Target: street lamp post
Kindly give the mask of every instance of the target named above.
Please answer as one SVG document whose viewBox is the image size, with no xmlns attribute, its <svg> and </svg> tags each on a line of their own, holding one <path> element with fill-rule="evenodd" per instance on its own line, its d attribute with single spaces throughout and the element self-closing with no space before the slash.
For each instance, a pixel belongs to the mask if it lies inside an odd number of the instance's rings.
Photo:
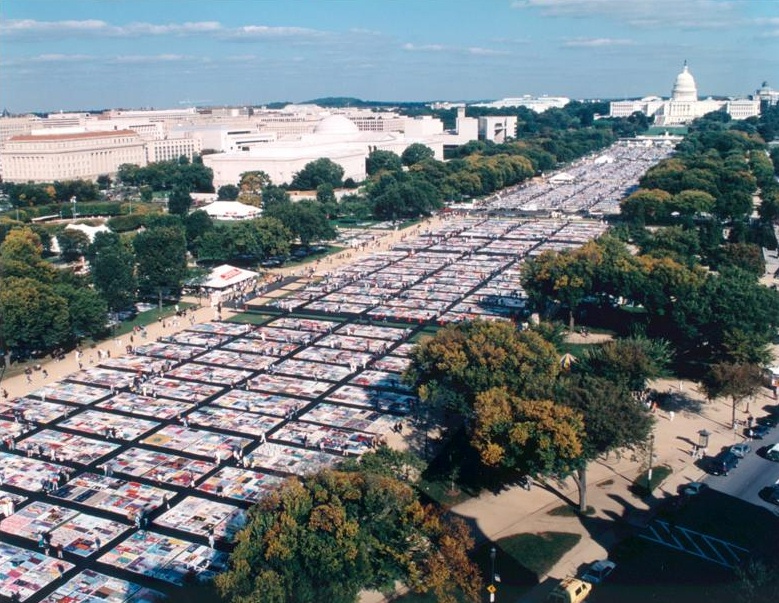
<svg viewBox="0 0 779 603">
<path fill-rule="evenodd" d="M 490 596 L 490 603 L 493 603 L 495 600 L 495 593 L 496 589 L 495 584 L 495 571 L 496 549 L 493 545 L 490 550 L 491 569 L 490 580 L 490 586 L 489 590 Z"/>
<path fill-rule="evenodd" d="M 649 447 L 649 466 L 647 476 L 647 485 L 650 490 L 652 489 L 651 483 L 653 472 L 654 443 L 654 434 L 650 435 Z"/>
</svg>

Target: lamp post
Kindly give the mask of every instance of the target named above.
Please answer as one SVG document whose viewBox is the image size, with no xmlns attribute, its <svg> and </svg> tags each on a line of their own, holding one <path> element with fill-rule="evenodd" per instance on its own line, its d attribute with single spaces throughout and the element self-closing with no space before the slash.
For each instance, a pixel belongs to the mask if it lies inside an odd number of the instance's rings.
<svg viewBox="0 0 779 603">
<path fill-rule="evenodd" d="M 490 550 L 491 569 L 490 580 L 490 585 L 488 589 L 490 596 L 490 603 L 493 603 L 495 600 L 495 594 L 496 590 L 495 583 L 495 567 L 496 553 L 497 553 L 496 549 L 493 545 Z"/>
<path fill-rule="evenodd" d="M 77 217 L 77 208 L 76 204 L 77 202 L 76 196 L 71 196 L 70 201 L 72 205 L 72 218 L 75 220 Z"/>
<path fill-rule="evenodd" d="M 647 476 L 647 485 L 650 492 L 652 488 L 651 483 L 653 473 L 654 441 L 654 434 L 651 434 L 649 442 L 649 466 Z"/>
</svg>

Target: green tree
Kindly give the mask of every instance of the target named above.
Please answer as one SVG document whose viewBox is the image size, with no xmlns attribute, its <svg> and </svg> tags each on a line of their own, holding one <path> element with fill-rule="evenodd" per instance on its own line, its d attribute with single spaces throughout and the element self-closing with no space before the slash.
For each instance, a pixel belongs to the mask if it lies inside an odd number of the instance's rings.
<svg viewBox="0 0 779 603">
<path fill-rule="evenodd" d="M 746 398 L 755 396 L 761 387 L 763 380 L 763 370 L 758 364 L 722 362 L 712 365 L 702 381 L 702 385 L 707 397 L 711 400 L 722 397 L 730 398 L 731 404 L 731 426 L 735 428 L 736 424 L 736 410 L 739 403 Z"/>
<path fill-rule="evenodd" d="M 170 214 L 182 216 L 186 216 L 193 203 L 193 200 L 190 194 L 186 189 L 180 187 L 176 187 L 169 193 L 168 200 L 168 210 Z"/>
<path fill-rule="evenodd" d="M 137 235 L 133 242 L 137 264 L 137 274 L 139 289 L 143 294 L 157 296 L 160 309 L 162 305 L 163 293 L 167 291 L 177 294 L 180 290 L 187 273 L 186 248 L 186 240 L 183 226 L 161 226 L 151 228 Z"/>
<path fill-rule="evenodd" d="M 434 158 L 434 151 L 429 147 L 420 143 L 413 143 L 404 150 L 401 155 L 401 160 L 404 166 L 411 166 L 424 160 Z"/>
<path fill-rule="evenodd" d="M 237 199 L 241 191 L 238 186 L 232 185 L 224 185 L 219 188 L 217 193 L 218 197 L 218 200 L 222 200 L 233 201 Z"/>
<path fill-rule="evenodd" d="M 187 215 L 184 220 L 184 224 L 186 233 L 187 245 L 189 249 L 194 249 L 197 245 L 201 237 L 211 230 L 214 226 L 213 220 L 208 213 L 202 210 L 195 210 Z"/>
<path fill-rule="evenodd" d="M 87 255 L 90 265 L 90 272 L 94 286 L 106 302 L 109 309 L 114 313 L 128 309 L 134 301 L 137 288 L 137 283 L 135 275 L 135 259 L 132 249 L 114 233 L 97 233 L 93 242 L 90 246 Z"/>
<path fill-rule="evenodd" d="M 54 287 L 57 294 L 67 301 L 70 331 L 70 335 L 75 339 L 80 339 L 84 337 L 92 337 L 103 333 L 106 329 L 108 308 L 106 302 L 99 293 L 86 286 L 77 287 L 62 284 Z"/>
<path fill-rule="evenodd" d="M 84 255 L 90 243 L 89 237 L 83 232 L 79 230 L 71 229 L 66 228 L 56 236 L 59 244 L 61 257 L 67 262 L 74 262 Z"/>
<path fill-rule="evenodd" d="M 283 204 L 292 203 L 288 192 L 283 187 L 269 185 L 269 186 L 263 188 L 261 197 L 263 207 L 267 210 L 278 204 Z"/>
<path fill-rule="evenodd" d="M 230 569 L 214 579 L 220 595 L 233 603 L 247 603 L 260 600 L 270 603 L 321 603 L 355 603 L 362 589 L 393 591 L 397 580 L 404 583 L 413 591 L 433 594 L 437 602 L 455 603 L 458 588 L 472 601 L 478 601 L 481 585 L 478 572 L 466 554 L 473 542 L 464 523 L 458 519 L 446 519 L 431 508 L 421 505 L 412 486 L 386 475 L 363 472 L 324 471 L 298 480 L 289 480 L 263 498 L 251 511 L 247 527 L 239 533 L 237 546 L 231 556 Z"/>
<path fill-rule="evenodd" d="M 320 184 L 316 190 L 316 199 L 321 205 L 328 218 L 334 217 L 338 209 L 338 203 L 332 185 L 328 184 Z"/>
<path fill-rule="evenodd" d="M 370 152 L 366 160 L 366 172 L 370 177 L 382 171 L 397 172 L 402 170 L 403 164 L 400 157 L 395 152 L 377 149 Z"/>
<path fill-rule="evenodd" d="M 596 346 L 589 347 L 582 356 L 576 366 L 577 372 L 581 372 L 602 378 L 619 385 L 628 391 L 637 392 L 645 389 L 648 380 L 655 379 L 663 376 L 672 359 L 672 352 L 668 342 L 660 339 L 651 339 L 643 337 L 632 337 L 628 338 L 611 340 Z"/>
<path fill-rule="evenodd" d="M 2 319 L 3 338 L 8 349 L 25 350 L 29 351 L 36 350 L 47 351 L 67 341 L 70 333 L 70 320 L 67 301 L 56 293 L 52 286 L 30 278 L 3 277 L 3 285 L 0 289 L 0 315 Z"/>
<path fill-rule="evenodd" d="M 299 238 L 302 245 L 308 248 L 313 240 L 330 240 L 336 237 L 335 231 L 330 223 L 324 210 L 319 203 L 309 200 L 304 200 L 296 203 L 277 203 L 266 209 L 265 215 L 270 218 L 275 218 L 295 236 Z"/>
<path fill-rule="evenodd" d="M 96 183 L 99 189 L 103 191 L 108 190 L 111 186 L 113 182 L 109 175 L 105 174 L 98 176 Z"/>
<path fill-rule="evenodd" d="M 327 158 L 320 158 L 305 165 L 303 169 L 295 175 L 290 185 L 291 189 L 302 190 L 316 190 L 317 187 L 323 184 L 328 184 L 335 188 L 341 187 L 344 173 L 344 169 L 338 164 Z"/>
<path fill-rule="evenodd" d="M 556 398 L 559 404 L 571 408 L 582 416 L 585 434 L 582 440 L 582 451 L 573 474 L 579 493 L 579 512 L 587 512 L 587 470 L 589 463 L 601 455 L 617 449 L 633 447 L 646 441 L 651 431 L 653 419 L 646 406 L 635 398 L 623 383 L 591 372 L 590 374 L 571 374 L 559 382 Z M 623 369 L 626 363 L 618 362 L 622 365 L 615 370 L 611 369 L 604 363 L 598 367 L 606 375 L 613 373 L 632 373 L 633 371 Z"/>
</svg>

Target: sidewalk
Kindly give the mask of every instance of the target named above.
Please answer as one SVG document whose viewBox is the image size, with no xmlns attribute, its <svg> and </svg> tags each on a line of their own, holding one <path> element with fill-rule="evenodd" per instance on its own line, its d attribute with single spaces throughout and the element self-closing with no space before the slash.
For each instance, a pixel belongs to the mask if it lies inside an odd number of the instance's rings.
<svg viewBox="0 0 779 603">
<path fill-rule="evenodd" d="M 32 383 L 28 383 L 24 373 L 4 378 L 0 386 L 9 393 L 9 399 L 23 396 L 45 385 L 54 383 L 79 370 L 78 362 L 74 351 L 70 351 L 62 361 L 46 358 L 39 361 L 40 366 L 47 371 L 48 376 L 44 378 L 43 371 L 33 371 L 31 377 Z M 209 306 L 197 307 L 197 298 L 183 298 L 183 301 L 195 303 L 187 312 L 187 317 L 179 319 L 179 327 L 174 327 L 171 318 L 151 323 L 146 327 L 147 337 L 143 340 L 139 334 L 134 335 L 133 346 L 155 341 L 160 337 L 172 335 L 189 327 L 189 317 L 194 313 L 195 323 L 209 322 L 215 318 L 215 309 Z M 99 362 L 98 349 L 110 351 L 112 357 L 120 357 L 126 355 L 126 346 L 130 344 L 131 333 L 122 336 L 97 342 L 92 346 L 82 348 L 83 354 L 81 361 L 84 369 L 96 366 Z M 235 313 L 226 308 L 222 308 L 222 318 L 227 319 Z"/>
<path fill-rule="evenodd" d="M 517 487 L 496 495 L 488 493 L 459 505 L 452 510 L 457 514 L 475 521 L 479 531 L 490 541 L 521 533 L 537 533 L 549 531 L 579 533 L 582 540 L 560 559 L 546 575 L 538 577 L 540 584 L 518 601 L 523 602 L 543 601 L 553 582 L 574 574 L 584 565 L 608 556 L 608 550 L 630 531 L 631 525 L 643 525 L 663 500 L 676 495 L 678 485 L 701 480 L 707 475 L 695 465 L 691 453 L 693 445 L 698 442 L 698 431 L 705 429 L 710 432 L 708 454 L 716 453 L 721 447 L 744 441 L 744 437 L 730 429 L 730 406 L 722 401 L 708 402 L 692 382 L 657 380 L 650 385 L 659 392 L 671 392 L 683 399 L 702 404 L 698 409 L 676 410 L 672 418 L 670 411 L 657 409 L 654 430 L 654 466 L 668 465 L 673 471 L 654 492 L 652 498 L 640 498 L 628 490 L 636 477 L 647 468 L 647 456 L 627 454 L 618 460 L 615 455 L 590 463 L 587 473 L 587 499 L 595 514 L 584 518 L 549 515 L 549 511 L 567 503 L 557 494 L 537 484 L 529 492 Z M 578 504 L 578 490 L 570 477 L 561 484 L 549 483 L 553 489 Z M 750 410 L 755 416 L 762 415 L 762 405 L 775 403 L 766 389 L 757 396 Z M 737 410 L 737 416 L 742 419 L 748 415 L 744 410 Z"/>
</svg>

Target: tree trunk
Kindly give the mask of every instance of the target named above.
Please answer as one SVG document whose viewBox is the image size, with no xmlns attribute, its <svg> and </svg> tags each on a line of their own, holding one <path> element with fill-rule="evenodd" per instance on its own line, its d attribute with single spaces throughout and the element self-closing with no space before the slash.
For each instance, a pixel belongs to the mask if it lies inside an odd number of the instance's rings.
<svg viewBox="0 0 779 603">
<path fill-rule="evenodd" d="M 569 329 L 570 333 L 574 333 L 575 324 L 574 323 L 574 313 L 573 308 L 569 309 Z"/>
<path fill-rule="evenodd" d="M 577 470 L 573 477 L 579 492 L 579 511 L 581 514 L 585 514 L 587 509 L 587 494 L 586 471 L 586 465 Z"/>
<path fill-rule="evenodd" d="M 737 399 L 733 398 L 732 399 L 732 411 L 731 424 L 731 428 L 734 429 L 736 428 L 736 408 L 738 401 Z"/>
<path fill-rule="evenodd" d="M 161 312 L 162 309 L 162 287 L 158 288 L 158 308 Z"/>
</svg>

